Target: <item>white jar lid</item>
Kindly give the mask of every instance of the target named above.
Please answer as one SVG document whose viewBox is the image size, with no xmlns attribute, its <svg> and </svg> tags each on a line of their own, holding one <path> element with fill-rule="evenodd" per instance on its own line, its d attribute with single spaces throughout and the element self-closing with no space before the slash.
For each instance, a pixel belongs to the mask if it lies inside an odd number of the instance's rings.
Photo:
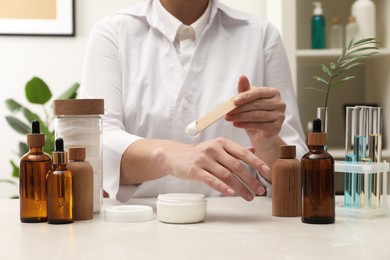
<svg viewBox="0 0 390 260">
<path fill-rule="evenodd" d="M 167 194 L 162 194 L 158 195 L 158 201 L 162 202 L 180 204 L 190 204 L 195 203 L 202 202 L 206 201 L 205 196 L 204 194 L 190 193 L 169 193 Z"/>
<path fill-rule="evenodd" d="M 105 213 L 104 218 L 106 221 L 115 222 L 122 222 L 120 223 L 129 222 L 139 222 L 146 221 L 150 220 L 154 218 L 153 208 L 149 206 L 141 205 L 120 205 L 118 206 L 112 206 L 105 209 Z"/>
</svg>

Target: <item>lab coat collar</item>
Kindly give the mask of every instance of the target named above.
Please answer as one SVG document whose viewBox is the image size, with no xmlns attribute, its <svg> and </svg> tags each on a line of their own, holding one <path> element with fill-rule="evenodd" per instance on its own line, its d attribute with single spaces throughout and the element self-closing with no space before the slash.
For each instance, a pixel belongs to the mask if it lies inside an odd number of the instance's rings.
<svg viewBox="0 0 390 260">
<path fill-rule="evenodd" d="M 123 14 L 140 17 L 146 18 L 146 19 L 152 27 L 159 28 L 159 23 L 157 18 L 152 12 L 152 1 L 158 1 L 156 0 L 147 0 L 146 3 L 142 3 L 130 8 L 124 9 L 117 12 L 119 14 Z M 224 14 L 228 17 L 234 20 L 241 21 L 245 21 L 250 19 L 248 15 L 240 11 L 231 8 L 221 3 L 217 0 L 210 0 L 212 3 L 210 17 L 210 21 L 214 21 L 213 20 L 219 11 Z"/>
</svg>

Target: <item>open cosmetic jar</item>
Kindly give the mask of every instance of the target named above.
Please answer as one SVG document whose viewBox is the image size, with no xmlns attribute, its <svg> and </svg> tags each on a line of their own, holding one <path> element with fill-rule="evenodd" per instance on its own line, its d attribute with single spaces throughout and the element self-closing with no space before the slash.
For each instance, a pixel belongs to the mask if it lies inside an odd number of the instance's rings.
<svg viewBox="0 0 390 260">
<path fill-rule="evenodd" d="M 204 220 L 207 214 L 207 202 L 204 194 L 186 193 L 171 193 L 169 194 L 159 194 L 157 201 L 157 216 L 160 222 L 179 224 L 194 223 L 200 222 Z"/>
</svg>

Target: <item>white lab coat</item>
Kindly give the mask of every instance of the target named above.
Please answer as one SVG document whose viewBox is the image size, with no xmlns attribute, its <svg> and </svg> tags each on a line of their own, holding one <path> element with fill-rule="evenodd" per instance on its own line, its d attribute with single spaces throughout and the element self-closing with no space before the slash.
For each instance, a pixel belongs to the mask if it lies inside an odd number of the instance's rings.
<svg viewBox="0 0 390 260">
<path fill-rule="evenodd" d="M 300 158 L 306 150 L 288 63 L 282 41 L 276 29 L 268 22 L 260 18 L 234 10 L 216 1 L 211 6 L 210 20 L 197 44 L 192 61 L 186 74 L 173 44 L 174 35 L 166 34 L 162 25 L 152 8 L 151 0 L 108 16 L 94 27 L 90 37 L 84 67 L 84 74 L 80 94 L 84 98 L 105 98 L 105 108 L 103 138 L 103 178 L 104 188 L 110 195 L 124 202 L 131 197 L 149 197 L 168 192 L 197 192 L 212 196 L 221 195 L 204 184 L 180 180 L 172 176 L 146 182 L 140 185 L 120 185 L 119 181 L 121 156 L 129 145 L 141 138 L 171 139 L 186 143 L 196 143 L 222 136 L 230 139 L 244 146 L 251 146 L 245 130 L 235 128 L 229 123 L 222 119 L 208 128 L 198 136 L 193 137 L 185 135 L 185 129 L 187 125 L 237 93 L 237 84 L 240 75 L 247 75 L 252 86 L 271 86 L 280 89 L 282 99 L 287 103 L 286 118 L 280 133 L 285 143 L 297 145 L 297 157 Z"/>
</svg>

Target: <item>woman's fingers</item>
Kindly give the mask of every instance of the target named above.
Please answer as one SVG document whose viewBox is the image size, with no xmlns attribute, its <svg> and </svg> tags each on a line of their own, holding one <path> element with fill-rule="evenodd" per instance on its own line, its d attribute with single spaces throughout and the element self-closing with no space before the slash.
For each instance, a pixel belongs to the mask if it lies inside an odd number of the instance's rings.
<svg viewBox="0 0 390 260">
<path fill-rule="evenodd" d="M 193 180 L 204 183 L 214 189 L 228 196 L 237 193 L 245 199 L 249 201 L 253 199 L 253 195 L 251 190 L 258 195 L 262 195 L 265 191 L 260 183 L 244 164 L 244 163 L 259 171 L 269 171 L 269 167 L 264 162 L 254 155 L 254 149 L 243 147 L 225 138 L 218 138 L 213 140 L 198 144 L 189 148 L 187 156 L 181 156 L 189 161 L 185 163 L 186 168 L 184 177 L 181 172 L 178 177 Z"/>
</svg>

